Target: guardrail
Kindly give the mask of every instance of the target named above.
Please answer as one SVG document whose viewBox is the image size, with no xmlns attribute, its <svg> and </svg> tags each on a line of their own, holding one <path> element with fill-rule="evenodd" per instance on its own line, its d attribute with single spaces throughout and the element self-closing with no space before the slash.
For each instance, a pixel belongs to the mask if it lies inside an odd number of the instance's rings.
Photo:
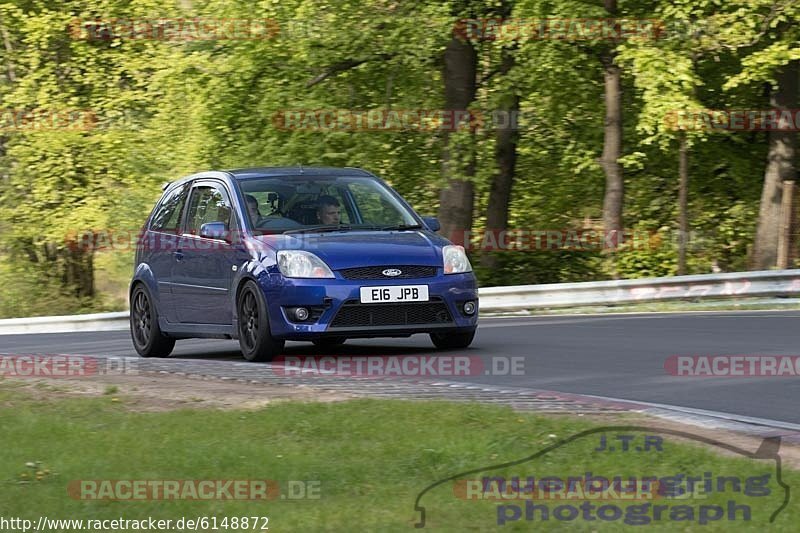
<svg viewBox="0 0 800 533">
<path fill-rule="evenodd" d="M 129 312 L 102 313 L 77 315 L 17 318 L 0 320 L 0 335 L 19 334 L 76 332 L 85 331 L 106 331 L 128 329 L 129 325 Z"/>
<path fill-rule="evenodd" d="M 480 290 L 480 309 L 488 312 L 569 307 L 680 300 L 721 299 L 800 295 L 800 269 L 786 270 L 760 271 L 621 280 L 485 288 Z"/>
<path fill-rule="evenodd" d="M 735 299 L 739 298 L 800 296 L 800 269 L 786 270 L 758 271 L 640 279 L 480 288 L 480 311 L 490 313 L 539 309 L 610 305 L 678 300 Z M 5 319 L 0 321 L 0 334 L 55 333 L 69 332 L 122 330 L 128 328 L 128 312 Z"/>
</svg>

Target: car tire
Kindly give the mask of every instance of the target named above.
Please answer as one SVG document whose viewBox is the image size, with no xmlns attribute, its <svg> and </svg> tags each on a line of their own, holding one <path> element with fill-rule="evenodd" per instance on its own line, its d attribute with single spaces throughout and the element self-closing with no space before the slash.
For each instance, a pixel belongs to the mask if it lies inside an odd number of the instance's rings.
<svg viewBox="0 0 800 533">
<path fill-rule="evenodd" d="M 175 339 L 163 334 L 160 329 L 158 319 L 158 313 L 153 300 L 148 290 L 141 284 L 137 284 L 132 293 L 131 298 L 130 327 L 132 341 L 135 349 L 141 357 L 168 357 L 174 348 Z"/>
<path fill-rule="evenodd" d="M 473 341 L 475 334 L 475 329 L 467 332 L 443 333 L 431 333 L 430 336 L 431 340 L 436 347 L 440 349 L 456 349 L 467 348 Z"/>
<path fill-rule="evenodd" d="M 331 348 L 339 346 L 345 343 L 347 339 L 344 337 L 323 337 L 325 338 L 315 339 L 312 342 L 315 346 L 323 348 Z"/>
<path fill-rule="evenodd" d="M 260 287 L 254 281 L 247 281 L 239 294 L 237 301 L 237 324 L 240 348 L 245 359 L 252 362 L 261 362 L 270 361 L 283 350 L 285 344 L 284 340 L 277 340 L 272 337 L 269 325 L 266 300 Z"/>
</svg>

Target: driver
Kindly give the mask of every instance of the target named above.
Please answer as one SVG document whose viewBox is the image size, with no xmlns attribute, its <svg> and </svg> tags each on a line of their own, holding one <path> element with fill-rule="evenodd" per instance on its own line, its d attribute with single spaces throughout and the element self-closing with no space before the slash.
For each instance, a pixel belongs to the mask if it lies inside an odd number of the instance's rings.
<svg viewBox="0 0 800 533">
<path fill-rule="evenodd" d="M 316 213 L 318 219 L 321 224 L 330 225 L 336 225 L 340 224 L 340 203 L 335 197 L 328 195 L 323 195 L 318 198 L 317 203 L 318 205 Z"/>
</svg>

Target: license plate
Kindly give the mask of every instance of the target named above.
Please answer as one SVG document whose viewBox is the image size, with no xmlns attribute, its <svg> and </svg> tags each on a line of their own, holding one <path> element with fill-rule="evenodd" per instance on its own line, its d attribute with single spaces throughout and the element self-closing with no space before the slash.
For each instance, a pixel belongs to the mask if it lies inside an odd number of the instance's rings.
<svg viewBox="0 0 800 533">
<path fill-rule="evenodd" d="M 423 302 L 429 300 L 428 285 L 410 285 L 408 286 L 386 286 L 360 287 L 360 299 L 361 303 L 409 302 Z"/>
</svg>

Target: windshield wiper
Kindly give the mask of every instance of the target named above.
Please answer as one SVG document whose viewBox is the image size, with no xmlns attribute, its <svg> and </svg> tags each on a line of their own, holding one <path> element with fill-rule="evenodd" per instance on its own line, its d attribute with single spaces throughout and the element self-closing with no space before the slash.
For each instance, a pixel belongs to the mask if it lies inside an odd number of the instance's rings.
<svg viewBox="0 0 800 533">
<path fill-rule="evenodd" d="M 405 224 L 399 224 L 401 225 L 382 226 L 379 230 L 386 231 L 396 231 L 405 230 L 420 229 L 423 227 L 418 224 L 413 224 L 409 225 Z"/>
<path fill-rule="evenodd" d="M 288 230 L 283 232 L 283 234 L 308 233 L 311 232 L 324 232 L 345 231 L 353 229 L 350 225 L 322 225 L 320 226 L 314 226 L 302 228 Z"/>
</svg>

